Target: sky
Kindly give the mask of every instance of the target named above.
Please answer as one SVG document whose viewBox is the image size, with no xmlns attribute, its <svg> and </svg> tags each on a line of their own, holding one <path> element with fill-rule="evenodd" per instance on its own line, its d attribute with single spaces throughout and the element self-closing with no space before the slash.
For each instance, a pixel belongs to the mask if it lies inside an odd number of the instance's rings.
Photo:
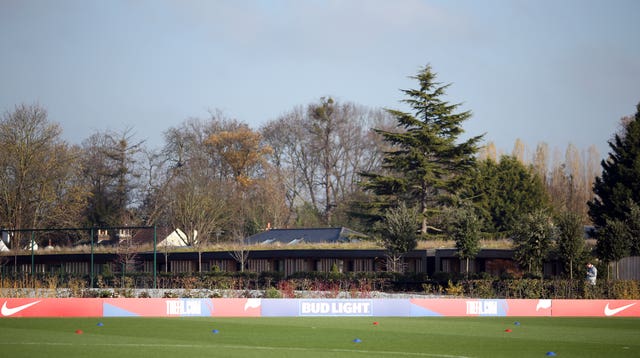
<svg viewBox="0 0 640 358">
<path fill-rule="evenodd" d="M 473 117 L 462 124 L 467 136 L 485 134 L 485 143 L 493 141 L 500 152 L 510 154 L 517 138 L 524 142 L 531 153 L 541 141 L 563 154 L 569 143 L 584 151 L 594 144 L 603 158 L 609 151 L 607 143 L 619 128 L 620 117 L 635 114 L 640 94 L 640 1 L 632 0 L 489 0 L 479 1 L 393 0 L 284 0 L 280 1 L 130 0 L 0 0 L 0 111 L 4 116 L 21 104 L 37 104 L 47 109 L 49 121 L 61 124 L 64 139 L 77 145 L 97 131 L 122 131 L 128 129 L 152 148 L 163 145 L 163 133 L 190 118 L 209 118 L 209 111 L 219 111 L 256 129 L 299 106 L 317 103 L 322 96 L 367 107 L 407 110 L 401 90 L 417 88 L 417 82 L 411 78 L 429 63 L 441 83 L 450 85 L 443 99 L 473 113 Z"/>
</svg>

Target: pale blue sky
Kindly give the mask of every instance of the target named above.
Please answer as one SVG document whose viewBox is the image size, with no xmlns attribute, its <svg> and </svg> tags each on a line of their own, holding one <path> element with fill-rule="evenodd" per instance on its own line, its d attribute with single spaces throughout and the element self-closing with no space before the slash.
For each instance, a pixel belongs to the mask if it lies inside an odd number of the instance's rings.
<svg viewBox="0 0 640 358">
<path fill-rule="evenodd" d="M 368 106 L 403 109 L 401 89 L 415 88 L 416 82 L 408 78 L 429 62 L 443 83 L 452 83 L 446 99 L 472 111 L 474 116 L 463 125 L 469 135 L 486 133 L 486 140 L 495 142 L 500 151 L 510 152 L 517 137 L 521 139 L 533 150 L 541 140 L 563 153 L 570 142 L 582 150 L 595 144 L 603 157 L 609 151 L 606 143 L 614 133 L 622 116 L 633 114 L 640 97 L 640 1 L 535 0 L 473 1 L 369 0 L 317 1 L 217 1 L 161 0 L 135 1 L 0 0 L 0 112 L 10 111 L 19 103 L 38 103 L 49 110 L 49 119 L 62 124 L 65 139 L 77 144 L 97 130 L 120 130 L 129 127 L 154 148 L 162 144 L 162 132 L 190 117 L 206 118 L 209 110 L 219 109 L 257 129 L 265 122 L 293 109 L 327 96 Z"/>
</svg>

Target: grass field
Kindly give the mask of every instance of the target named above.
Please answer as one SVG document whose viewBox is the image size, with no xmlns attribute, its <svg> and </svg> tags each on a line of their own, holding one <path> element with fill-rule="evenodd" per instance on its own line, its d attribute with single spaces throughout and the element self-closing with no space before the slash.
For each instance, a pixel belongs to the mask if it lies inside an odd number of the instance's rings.
<svg viewBox="0 0 640 358">
<path fill-rule="evenodd" d="M 83 357 L 99 358 L 140 357 L 166 358 L 209 357 L 444 357 L 546 357 L 553 351 L 557 357 L 640 357 L 640 319 L 634 318 L 470 318 L 361 318 L 314 317 L 310 318 L 43 318 L 0 318 L 0 356 L 5 357 L 48 357 L 52 358 Z"/>
</svg>

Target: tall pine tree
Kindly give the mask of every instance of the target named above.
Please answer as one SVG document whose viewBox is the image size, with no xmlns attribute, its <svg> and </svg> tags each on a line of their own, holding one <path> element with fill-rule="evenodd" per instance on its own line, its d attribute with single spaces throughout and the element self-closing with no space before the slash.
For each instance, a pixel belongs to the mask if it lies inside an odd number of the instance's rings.
<svg viewBox="0 0 640 358">
<path fill-rule="evenodd" d="M 393 149 L 386 152 L 383 162 L 384 173 L 363 173 L 363 187 L 377 195 L 379 210 L 405 203 L 408 207 L 416 206 L 422 216 L 421 233 L 426 235 L 429 217 L 445 204 L 449 202 L 463 185 L 468 171 L 475 166 L 475 155 L 478 149 L 477 144 L 483 137 L 478 136 L 459 142 L 459 137 L 464 132 L 460 124 L 471 117 L 470 111 L 458 112 L 459 104 L 450 104 L 442 99 L 449 85 L 444 85 L 436 81 L 436 75 L 428 64 L 413 78 L 418 81 L 418 89 L 402 90 L 407 97 L 403 101 L 411 108 L 411 113 L 398 110 L 387 110 L 397 121 L 399 131 L 376 130 Z"/>
<path fill-rule="evenodd" d="M 636 107 L 637 111 L 635 116 L 626 118 L 623 122 L 623 131 L 615 135 L 613 139 L 608 142 L 611 150 L 607 159 L 603 160 L 601 164 L 603 169 L 601 177 L 597 177 L 594 184 L 594 199 L 589 202 L 589 214 L 596 228 L 596 232 L 608 232 L 612 230 L 603 230 L 608 224 L 615 222 L 628 226 L 625 231 L 631 230 L 638 224 L 628 221 L 633 217 L 632 208 L 640 203 L 640 103 Z M 596 235 L 601 239 L 605 241 L 613 239 L 627 241 L 618 245 L 599 245 L 598 255 L 603 259 L 610 258 L 608 253 L 602 251 L 609 247 L 624 247 L 630 249 L 629 255 L 640 255 L 638 246 L 631 241 L 630 235 L 622 235 L 616 238 L 604 237 L 607 235 Z"/>
</svg>

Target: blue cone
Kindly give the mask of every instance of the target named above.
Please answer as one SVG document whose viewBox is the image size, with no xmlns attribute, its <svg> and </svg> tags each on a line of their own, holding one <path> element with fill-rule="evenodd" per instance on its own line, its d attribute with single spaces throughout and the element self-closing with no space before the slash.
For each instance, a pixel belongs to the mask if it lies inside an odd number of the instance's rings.
<svg viewBox="0 0 640 358">
<path fill-rule="evenodd" d="M 97 325 L 98 327 L 102 327 L 104 325 L 102 324 L 104 323 L 101 322 L 97 323 Z"/>
<path fill-rule="evenodd" d="M 556 353 L 552 351 L 550 351 L 545 354 L 548 356 L 556 356 Z"/>
<path fill-rule="evenodd" d="M 362 342 L 361 339 L 357 338 L 352 341 L 355 343 L 361 343 Z"/>
<path fill-rule="evenodd" d="M 516 321 L 515 323 L 514 321 L 514 325 L 519 326 L 520 324 L 520 322 Z"/>
<path fill-rule="evenodd" d="M 213 328 L 212 333 L 217 334 L 219 333 L 219 330 L 218 329 L 214 329 Z"/>
</svg>

